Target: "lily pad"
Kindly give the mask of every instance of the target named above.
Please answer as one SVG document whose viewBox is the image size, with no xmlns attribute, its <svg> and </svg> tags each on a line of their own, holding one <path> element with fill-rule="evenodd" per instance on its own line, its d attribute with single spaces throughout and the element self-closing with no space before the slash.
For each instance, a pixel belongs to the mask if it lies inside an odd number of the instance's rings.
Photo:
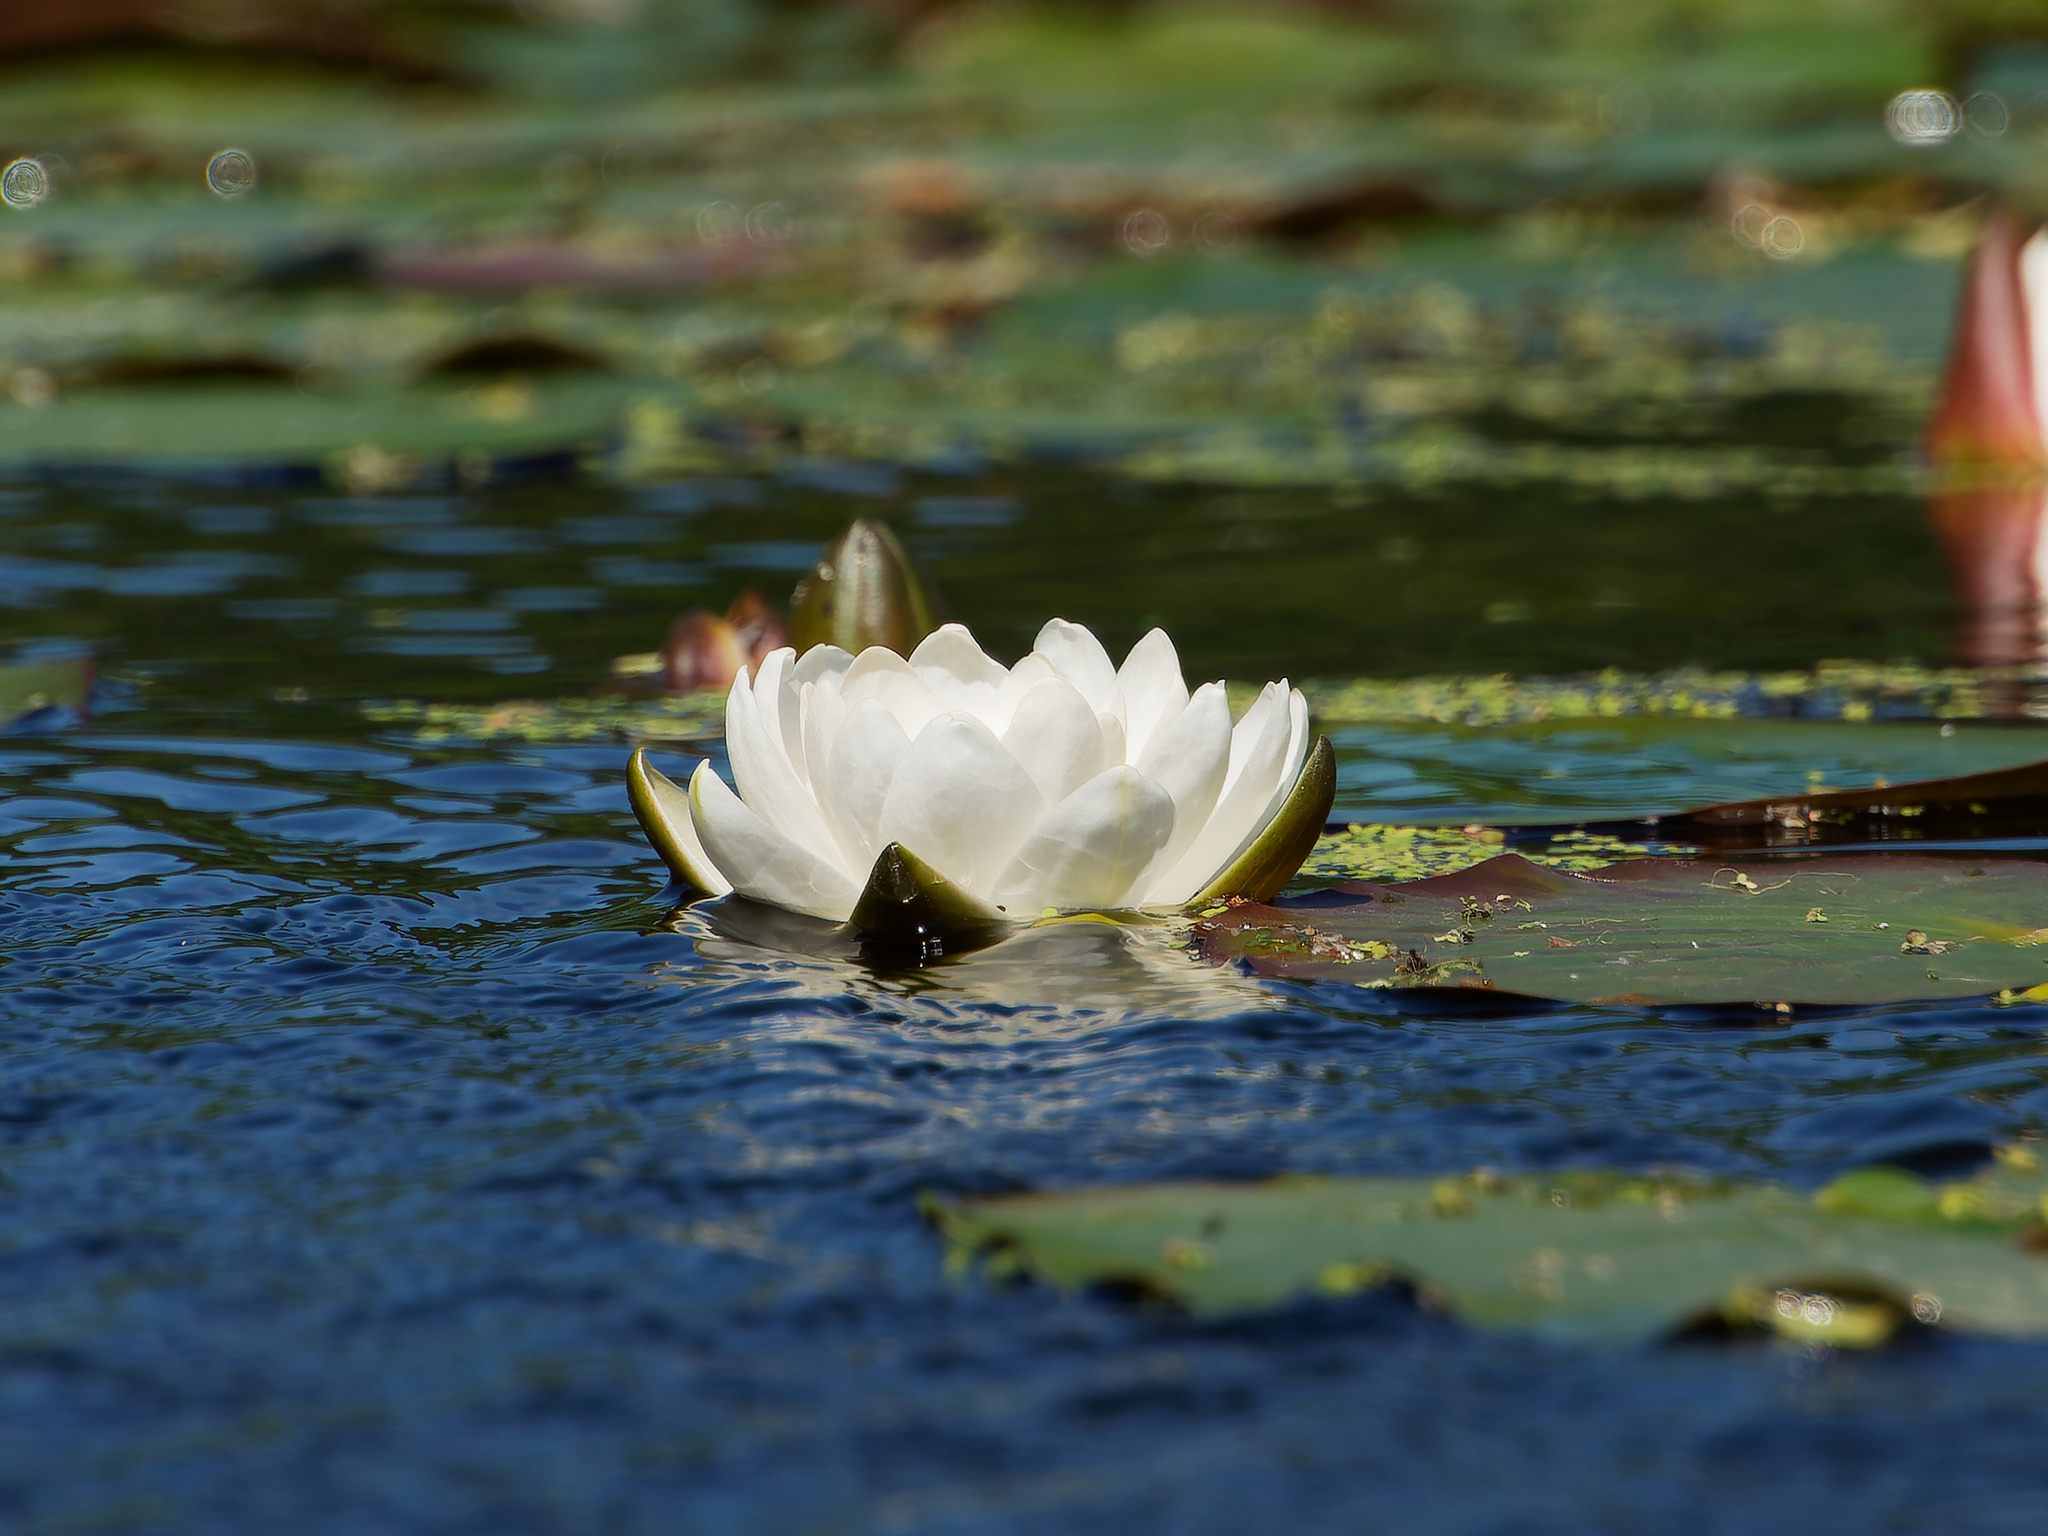
<svg viewBox="0 0 2048 1536">
<path fill-rule="evenodd" d="M 2039 837 L 2048 820 L 2048 762 L 2033 762 L 1987 772 L 1881 787 L 1787 795 L 1704 807 L 1658 823 L 1661 832 L 1723 850 L 1750 847 L 1801 847 L 1819 844 L 1941 838 Z"/>
<path fill-rule="evenodd" d="M 1859 1170 L 1810 1197 L 1780 1186 L 1613 1173 L 1555 1174 L 1505 1179 L 1484 1171 L 1456 1178 L 1286 1178 L 1255 1184 L 1192 1183 L 1137 1185 L 927 1205 L 950 1242 L 956 1271 L 987 1254 L 992 1274 L 1025 1273 L 1064 1288 L 1108 1285 L 1203 1314 L 1240 1313 L 1402 1281 L 1467 1323 L 1581 1341 L 1639 1342 L 1678 1332 L 1771 1330 L 1805 1342 L 1876 1344 L 1903 1327 L 1940 1323 L 1973 1332 L 2048 1337 L 2048 1253 L 2044 1253 L 2043 1180 L 2035 1153 L 2019 1145 L 1973 1179 L 1935 1186 L 1899 1169 Z"/>
<path fill-rule="evenodd" d="M 1637 1005 L 1768 1003 L 1842 1005 L 1966 997 L 2028 989 L 2048 979 L 2048 864 L 2031 860 L 1868 853 L 1736 861 L 1656 857 L 1625 860 L 1595 874 L 1571 874 L 1507 853 L 1459 872 L 1397 884 L 1352 883 L 1303 902 L 1210 907 L 1196 927 L 1195 944 L 1211 960 L 1244 962 L 1263 975 L 1344 980 L 1374 988 L 1457 987 L 1568 1001 Z"/>
<path fill-rule="evenodd" d="M 1680 814 L 1698 808 L 1765 797 L 1794 798 L 1851 789 L 1903 786 L 2015 767 L 2048 758 L 2048 734 L 2037 725 L 1890 720 L 1707 718 L 1638 715 L 1479 725 L 1391 723 L 1337 727 L 1331 733 L 1340 753 L 1338 815 L 1357 821 L 1509 825 L 1578 824 Z"/>
</svg>

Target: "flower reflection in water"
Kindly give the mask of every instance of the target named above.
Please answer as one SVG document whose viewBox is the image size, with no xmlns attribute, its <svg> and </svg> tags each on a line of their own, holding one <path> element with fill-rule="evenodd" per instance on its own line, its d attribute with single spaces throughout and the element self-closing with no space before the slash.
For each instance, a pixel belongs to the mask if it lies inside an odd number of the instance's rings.
<svg viewBox="0 0 2048 1536">
<path fill-rule="evenodd" d="M 1969 665 L 1990 668 L 2033 668 L 2048 660 L 2048 551 L 2044 551 L 2043 518 L 2048 506 L 2048 353 L 2048 233 L 2024 228 L 2004 206 L 1992 207 L 1963 280 L 1942 391 L 1928 428 L 1924 450 L 1947 484 L 1928 498 L 1930 522 L 1949 559 L 1962 616 L 1957 658 Z"/>
<path fill-rule="evenodd" d="M 1957 656 L 1966 665 L 1988 668 L 2032 668 L 2048 660 L 2048 486 L 2008 485 L 1943 492 L 1929 497 L 1929 520 L 1948 558 L 1959 608 Z"/>
<path fill-rule="evenodd" d="M 909 1005 L 945 1019 L 1042 1036 L 1050 1030 L 1083 1031 L 1140 1014 L 1202 1020 L 1287 1006 L 1281 992 L 1240 973 L 1204 963 L 1186 951 L 1188 924 L 1182 920 L 1129 914 L 1065 916 L 1011 931 L 997 943 L 921 965 L 893 964 L 866 951 L 846 929 L 741 898 L 724 898 L 678 908 L 666 922 L 669 930 L 689 940 L 695 956 L 665 970 L 664 979 L 697 986 L 761 981 L 767 972 L 790 998 L 856 999 L 894 1011 Z"/>
</svg>

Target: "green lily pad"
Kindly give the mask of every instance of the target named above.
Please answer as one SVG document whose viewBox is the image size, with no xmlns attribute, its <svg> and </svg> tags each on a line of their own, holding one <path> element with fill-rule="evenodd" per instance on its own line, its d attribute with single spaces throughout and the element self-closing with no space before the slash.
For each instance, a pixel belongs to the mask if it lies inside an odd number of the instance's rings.
<svg viewBox="0 0 2048 1536">
<path fill-rule="evenodd" d="M 1399 884 L 1350 883 L 1311 904 L 1212 906 L 1197 925 L 1195 944 L 1212 961 L 1242 961 L 1262 975 L 1343 980 L 1373 988 L 1458 987 L 1566 1001 L 1629 1004 L 1865 1004 L 2025 991 L 2048 979 L 2048 863 L 1867 853 L 1736 861 L 1657 857 L 1625 860 L 1593 875 L 1549 869 L 1509 853 L 1467 869 Z"/>
<path fill-rule="evenodd" d="M 1680 813 L 1762 797 L 1799 798 L 1849 789 L 1908 786 L 2025 765 L 2048 757 L 2048 733 L 2031 723 L 1941 723 L 1931 720 L 1706 719 L 1640 715 L 1607 719 L 1568 719 L 1481 726 L 1416 724 L 1353 725 L 1332 732 L 1341 754 L 1338 814 L 1360 821 L 1511 825 L 1587 824 Z"/>
<path fill-rule="evenodd" d="M 1774 1185 L 1737 1185 L 1677 1177 L 1592 1173 L 1503 1178 L 1484 1171 L 1457 1178 L 1284 1178 L 1259 1184 L 1161 1183 L 927 1205 L 948 1239 L 956 1272 L 986 1254 L 992 1275 L 1023 1273 L 1065 1288 L 1107 1284 L 1202 1314 L 1241 1313 L 1403 1281 L 1466 1323 L 1582 1341 L 1638 1342 L 1681 1332 L 1768 1329 L 1807 1343 L 1880 1344 L 1900 1327 L 1941 1324 L 2003 1336 L 2048 1337 L 2048 1243 L 2043 1242 L 2044 1179 L 2032 1149 L 2018 1145 L 1973 1179 L 1933 1186 L 1900 1169 L 1859 1170 L 1811 1197 Z"/>
<path fill-rule="evenodd" d="M 1987 772 L 1873 788 L 1807 792 L 1705 807 L 1659 821 L 1661 833 L 1725 850 L 1754 847 L 1801 847 L 1831 843 L 1966 837 L 2038 837 L 2048 821 L 2048 762 L 2032 762 Z"/>
</svg>

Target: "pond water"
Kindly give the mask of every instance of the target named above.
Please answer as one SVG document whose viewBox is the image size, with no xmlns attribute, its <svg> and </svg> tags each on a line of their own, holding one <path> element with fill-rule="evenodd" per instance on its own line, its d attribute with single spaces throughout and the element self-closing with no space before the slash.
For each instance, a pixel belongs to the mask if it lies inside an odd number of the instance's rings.
<svg viewBox="0 0 2048 1536">
<path fill-rule="evenodd" d="M 1943 659 L 1953 619 L 1934 547 L 1910 501 L 1613 503 L 1457 491 L 1336 506 L 1326 493 L 1137 489 L 1054 473 L 922 479 L 828 467 L 628 491 L 546 484 L 385 501 L 125 476 L 51 476 L 0 495 L 0 621 L 23 646 L 90 645 L 110 678 L 88 727 L 0 741 L 7 944 L 0 973 L 0 1523 L 20 1532 L 678 1532 L 2033 1531 L 2041 1510 L 2040 1345 L 1966 1339 L 1861 1356 L 1734 1348 L 1595 1349 L 1475 1332 L 1382 1296 L 1219 1325 L 948 1277 L 918 1196 L 1156 1178 L 1666 1165 L 1808 1186 L 1878 1157 L 1954 1172 L 2048 1116 L 2048 1049 L 2040 1011 L 1945 1004 L 1799 1013 L 1450 1005 L 1198 968 L 1163 929 L 1071 924 L 909 974 L 779 953 L 745 911 L 664 908 L 661 869 L 626 810 L 622 745 L 422 744 L 359 713 L 368 696 L 474 700 L 581 692 L 691 600 L 723 605 L 746 579 L 777 596 L 852 511 L 892 515 L 992 650 L 1013 657 L 1052 611 L 1096 624 L 1114 649 L 1164 622 L 1196 677 L 1806 664 L 1826 655 Z M 1387 730 L 1346 737 L 1346 812 L 1478 815 L 1727 797 L 1730 756 L 1591 731 L 1555 745 Z M 1786 749 L 1869 773 L 1937 752 L 1933 725 Z"/>
</svg>

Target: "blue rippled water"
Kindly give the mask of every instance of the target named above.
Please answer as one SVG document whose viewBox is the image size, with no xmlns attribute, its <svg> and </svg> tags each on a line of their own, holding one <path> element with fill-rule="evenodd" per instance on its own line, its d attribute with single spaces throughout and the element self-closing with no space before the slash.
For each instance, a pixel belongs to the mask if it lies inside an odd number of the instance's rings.
<svg viewBox="0 0 2048 1536">
<path fill-rule="evenodd" d="M 499 697 L 583 689 L 689 599 L 723 603 L 741 576 L 782 584 L 789 551 L 865 503 L 807 485 L 640 496 L 567 490 L 366 506 L 132 481 L 19 487 L 1 580 L 16 641 L 96 647 L 112 680 L 88 727 L 0 740 L 0 1422 L 0 1525 L 18 1532 L 436 1533 L 2029 1531 L 2041 1523 L 2042 1346 L 1961 1338 L 1859 1358 L 1763 1349 L 1588 1349 L 1471 1331 L 1385 1296 L 1213 1324 L 948 1278 L 917 1196 L 1146 1178 L 1660 1164 L 1809 1185 L 1880 1156 L 1947 1170 L 2048 1117 L 2048 1037 L 2033 1010 L 1918 1005 L 1809 1014 L 1430 1004 L 1195 967 L 1164 928 L 1071 923 L 913 973 L 779 948 L 775 919 L 724 905 L 668 912 L 658 863 L 631 826 L 617 745 L 425 745 L 360 719 L 360 696 Z M 1055 585 L 1070 485 L 945 487 L 926 550 L 960 611 L 1014 647 L 1020 612 Z M 1436 736 L 1404 758 L 1382 738 L 1352 746 L 1357 805 L 1489 804 Z M 1070 549 L 1077 613 L 1126 639 L 1155 612 L 1186 631 L 1198 676 L 1231 654 L 1229 622 L 1202 623 L 1206 590 L 1162 582 L 1112 605 Z M 1126 543 L 1161 540 L 1210 514 L 1166 503 L 1127 511 Z M 192 537 L 223 539 L 252 558 L 173 566 L 159 560 Z M 1297 560 L 1333 546 L 1326 512 L 1298 517 Z M 1689 770 L 1666 751 L 1636 765 L 1680 795 Z M 1344 641 L 1353 671 L 1374 665 L 1368 631 Z M 1597 652 L 1605 629 L 1542 642 Z M 369 645 L 417 634 L 443 649 Z"/>
</svg>

